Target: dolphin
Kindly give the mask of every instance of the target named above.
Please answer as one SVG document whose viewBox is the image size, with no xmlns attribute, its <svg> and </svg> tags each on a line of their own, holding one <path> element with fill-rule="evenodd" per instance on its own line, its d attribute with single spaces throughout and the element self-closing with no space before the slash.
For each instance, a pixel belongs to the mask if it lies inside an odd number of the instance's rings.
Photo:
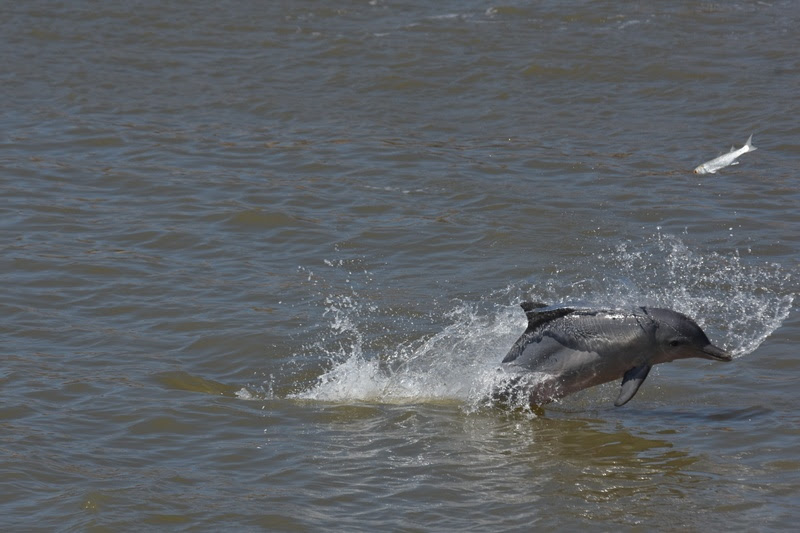
<svg viewBox="0 0 800 533">
<path fill-rule="evenodd" d="M 627 311 L 550 306 L 542 303 L 525 302 L 521 304 L 529 322 L 527 328 L 502 361 L 504 368 L 514 373 L 538 372 L 547 376 L 530 390 L 525 391 L 531 404 L 538 405 L 550 402 L 581 390 L 621 378 L 621 390 L 613 405 L 621 406 L 631 400 L 645 380 L 653 365 L 688 358 L 701 358 L 719 361 L 732 361 L 731 355 L 713 345 L 700 327 L 690 318 L 671 309 L 640 307 Z"/>
</svg>

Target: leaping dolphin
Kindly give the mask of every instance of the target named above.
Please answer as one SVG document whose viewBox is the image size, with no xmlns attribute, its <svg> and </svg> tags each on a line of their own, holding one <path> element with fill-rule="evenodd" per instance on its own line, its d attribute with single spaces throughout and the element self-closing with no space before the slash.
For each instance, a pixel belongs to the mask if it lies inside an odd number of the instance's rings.
<svg viewBox="0 0 800 533">
<path fill-rule="evenodd" d="M 602 310 L 552 306 L 540 303 L 526 302 L 521 304 L 528 318 L 528 327 L 501 362 L 511 371 L 540 372 L 548 377 L 527 392 L 531 404 L 541 405 L 587 388 L 622 378 L 621 390 L 614 406 L 621 406 L 631 400 L 646 378 L 653 365 L 691 357 L 731 362 L 731 355 L 711 344 L 707 336 L 693 320 L 682 314 L 668 309 L 639 307 L 631 311 Z"/>
</svg>

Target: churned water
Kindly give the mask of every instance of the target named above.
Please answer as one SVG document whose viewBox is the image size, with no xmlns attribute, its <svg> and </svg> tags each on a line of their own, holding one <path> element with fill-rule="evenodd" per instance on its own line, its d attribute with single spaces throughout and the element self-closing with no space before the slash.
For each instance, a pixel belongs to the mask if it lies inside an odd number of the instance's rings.
<svg viewBox="0 0 800 533">
<path fill-rule="evenodd" d="M 411 1 L 269 2 L 23 2 L 1 8 L 3 127 L 0 133 L 0 343 L 0 526 L 9 531 L 52 530 L 488 531 L 571 530 L 789 530 L 800 520 L 799 314 L 800 218 L 797 31 L 800 7 L 790 1 L 698 3 Z M 625 308 L 645 304 L 672 308 L 696 318 L 714 343 L 734 353 L 733 363 L 690 360 L 657 366 L 631 403 L 614 409 L 618 382 L 586 390 L 536 411 L 503 409 L 489 400 L 504 375 L 498 365 L 527 323 L 518 303 L 526 299 Z M 756 150 L 714 175 L 694 176 L 693 167 L 744 143 L 751 133 Z"/>
</svg>

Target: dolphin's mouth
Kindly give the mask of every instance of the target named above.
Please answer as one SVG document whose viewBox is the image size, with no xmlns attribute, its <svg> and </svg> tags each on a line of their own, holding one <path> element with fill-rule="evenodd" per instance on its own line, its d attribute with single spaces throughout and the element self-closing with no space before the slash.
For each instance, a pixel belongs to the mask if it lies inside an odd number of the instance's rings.
<svg viewBox="0 0 800 533">
<path fill-rule="evenodd" d="M 723 350 L 711 344 L 709 344 L 702 348 L 702 353 L 709 359 L 721 361 L 732 361 L 732 356 Z"/>
</svg>

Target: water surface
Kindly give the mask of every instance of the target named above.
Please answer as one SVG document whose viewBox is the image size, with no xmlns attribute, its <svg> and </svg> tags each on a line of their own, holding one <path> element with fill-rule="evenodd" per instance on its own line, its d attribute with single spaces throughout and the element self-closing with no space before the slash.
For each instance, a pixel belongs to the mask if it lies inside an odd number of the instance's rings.
<svg viewBox="0 0 800 533">
<path fill-rule="evenodd" d="M 0 524 L 11 530 L 220 530 L 505 531 L 547 529 L 702 530 L 711 522 L 731 530 L 785 530 L 797 523 L 800 479 L 797 373 L 799 221 L 796 30 L 800 12 L 795 2 L 672 3 L 668 6 L 590 2 L 377 1 L 54 3 L 34 1 L 6 7 L 0 22 L 4 126 L 0 135 L 0 331 L 5 363 L 0 371 Z M 631 403 L 614 409 L 618 383 L 587 390 L 537 412 L 500 410 L 488 400 L 499 362 L 524 328 L 523 299 L 622 307 L 659 304 L 696 318 L 713 340 L 736 355 L 731 364 L 689 360 L 657 367 Z M 757 150 L 714 176 L 693 176 L 691 169 L 752 135 Z"/>
</svg>

